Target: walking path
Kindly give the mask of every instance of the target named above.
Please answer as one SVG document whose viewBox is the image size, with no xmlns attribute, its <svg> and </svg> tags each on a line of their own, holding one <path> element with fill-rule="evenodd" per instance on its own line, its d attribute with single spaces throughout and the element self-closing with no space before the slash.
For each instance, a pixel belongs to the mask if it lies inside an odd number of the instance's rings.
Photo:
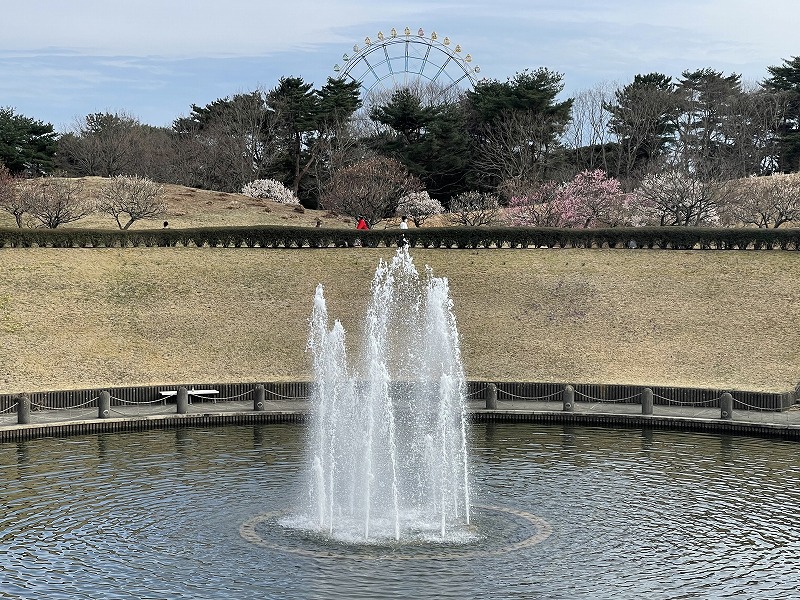
<svg viewBox="0 0 800 600">
<path fill-rule="evenodd" d="M 735 410 L 731 419 L 721 419 L 720 408 L 654 405 L 652 415 L 642 415 L 641 405 L 604 402 L 575 402 L 573 411 L 565 412 L 562 402 L 530 401 L 498 401 L 496 409 L 487 410 L 483 401 L 471 400 L 467 406 L 475 421 L 534 421 L 567 422 L 584 425 L 630 425 L 730 432 L 800 439 L 800 403 L 783 411 Z M 174 426 L 186 419 L 185 425 L 218 424 L 226 422 L 289 421 L 303 420 L 309 404 L 302 400 L 267 401 L 263 411 L 255 411 L 252 401 L 195 401 L 184 414 L 178 414 L 175 403 L 146 403 L 112 406 L 108 418 L 99 419 L 97 407 L 38 410 L 31 411 L 29 424 L 18 424 L 16 411 L 0 413 L 0 442 L 46 436 L 103 431 L 121 431 L 163 426 Z"/>
</svg>

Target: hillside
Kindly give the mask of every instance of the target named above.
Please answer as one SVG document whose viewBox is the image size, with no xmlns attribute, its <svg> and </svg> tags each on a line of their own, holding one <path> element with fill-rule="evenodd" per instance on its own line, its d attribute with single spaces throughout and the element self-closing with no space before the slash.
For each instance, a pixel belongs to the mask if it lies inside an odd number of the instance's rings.
<svg viewBox="0 0 800 600">
<path fill-rule="evenodd" d="M 170 227 L 179 228 L 210 226 L 272 225 L 315 226 L 318 218 L 324 227 L 354 227 L 354 222 L 349 217 L 329 215 L 326 211 L 306 210 L 299 212 L 294 207 L 265 200 L 254 199 L 244 195 L 204 190 L 166 183 L 163 187 L 167 211 L 163 218 L 137 221 L 131 229 L 162 228 L 164 220 L 168 222 Z M 117 228 L 113 218 L 105 214 L 94 214 L 68 225 L 74 227 Z M 96 197 L 105 179 L 100 177 L 76 178 L 83 183 L 83 193 L 90 197 Z M 0 211 L 0 227 L 15 227 L 12 215 Z"/>
<path fill-rule="evenodd" d="M 415 250 L 411 252 L 419 269 L 429 264 L 437 275 L 448 277 L 461 335 L 467 376 L 472 379 L 533 380 L 721 387 L 785 391 L 800 381 L 800 357 L 796 352 L 800 327 L 800 304 L 796 300 L 800 266 L 795 252 L 572 250 Z M 324 283 L 332 318 L 340 318 L 353 339 L 361 327 L 371 280 L 378 260 L 394 253 L 389 248 L 308 249 L 294 250 L 195 248 L 0 249 L 0 392 L 138 384 L 307 379 L 310 361 L 304 350 L 315 285 Z"/>
<path fill-rule="evenodd" d="M 794 388 L 800 378 L 800 302 L 796 301 L 800 264 L 796 252 L 765 251 L 583 250 L 411 250 L 419 270 L 429 264 L 436 274 L 449 279 L 461 335 L 468 378 L 490 380 L 532 380 L 721 387 L 782 391 Z M 391 257 L 392 248 L 367 248 L 286 250 L 217 248 L 0 249 L 0 392 L 159 383 L 305 379 L 309 376 L 309 360 L 304 350 L 315 285 L 324 283 L 332 317 L 342 319 L 353 345 L 362 323 L 372 277 L 379 259 Z M 354 227 L 350 219 L 241 196 L 166 185 L 169 226 L 276 224 L 335 227 Z M 95 214 L 75 226 L 113 227 L 112 218 Z M 101 185 L 101 178 L 85 178 L 87 194 Z M 135 227 L 163 227 L 160 219 L 136 223 Z"/>
</svg>

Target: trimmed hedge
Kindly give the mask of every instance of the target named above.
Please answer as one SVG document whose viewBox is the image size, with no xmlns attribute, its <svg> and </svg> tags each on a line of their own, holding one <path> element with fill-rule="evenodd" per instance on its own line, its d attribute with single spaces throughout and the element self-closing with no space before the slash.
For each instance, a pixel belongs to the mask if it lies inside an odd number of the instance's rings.
<svg viewBox="0 0 800 600">
<path fill-rule="evenodd" d="M 185 229 L 112 230 L 108 229 L 34 229 L 0 228 L 0 247 L 96 248 L 101 247 L 201 247 L 318 248 L 363 246 L 372 247 L 391 247 L 400 244 L 404 238 L 411 247 L 428 248 L 598 248 L 705 249 L 771 249 L 800 250 L 800 229 L 664 227 L 575 229 L 508 227 L 456 227 L 407 229 L 377 229 L 365 231 L 337 229 L 276 226 L 255 226 L 251 227 L 212 227 Z"/>
</svg>

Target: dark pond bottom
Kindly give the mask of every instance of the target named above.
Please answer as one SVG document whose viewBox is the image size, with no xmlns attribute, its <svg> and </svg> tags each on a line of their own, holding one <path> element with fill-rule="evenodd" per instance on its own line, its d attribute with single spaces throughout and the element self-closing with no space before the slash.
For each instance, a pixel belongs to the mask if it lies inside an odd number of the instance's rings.
<svg viewBox="0 0 800 600">
<path fill-rule="evenodd" d="M 303 494 L 304 428 L 295 424 L 166 431 L 39 440 L 0 445 L 0 598 L 31 599 L 166 598 L 592 598 L 793 597 L 799 588 L 800 468 L 797 443 L 711 435 L 518 424 L 486 424 L 473 427 L 473 465 L 475 496 L 474 538 L 463 543 L 363 547 L 327 541 L 281 527 L 281 515 L 291 514 Z"/>
</svg>

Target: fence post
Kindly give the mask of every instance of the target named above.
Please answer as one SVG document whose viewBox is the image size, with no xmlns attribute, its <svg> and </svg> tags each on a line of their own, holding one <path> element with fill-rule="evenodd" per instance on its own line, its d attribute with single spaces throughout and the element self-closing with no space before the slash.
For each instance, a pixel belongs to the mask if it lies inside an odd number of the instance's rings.
<svg viewBox="0 0 800 600">
<path fill-rule="evenodd" d="M 721 419 L 730 420 L 733 418 L 733 398 L 731 394 L 726 392 L 721 395 L 720 399 Z"/>
<path fill-rule="evenodd" d="M 486 400 L 486 409 L 493 410 L 497 410 L 497 385 L 491 382 L 488 386 L 488 394 Z"/>
<path fill-rule="evenodd" d="M 188 411 L 188 390 L 184 387 L 178 387 L 176 398 L 177 414 L 186 414 Z"/>
<path fill-rule="evenodd" d="M 641 402 L 643 415 L 653 415 L 653 392 L 651 388 L 644 388 L 642 391 L 642 398 Z"/>
<path fill-rule="evenodd" d="M 102 390 L 99 396 L 98 409 L 98 419 L 105 419 L 110 417 L 110 391 Z"/>
<path fill-rule="evenodd" d="M 23 394 L 17 395 L 17 410 L 18 424 L 29 424 L 31 417 L 31 402 L 27 395 Z"/>
<path fill-rule="evenodd" d="M 563 391 L 563 412 L 574 412 L 574 401 L 575 391 L 572 385 L 566 385 Z"/>
<path fill-rule="evenodd" d="M 255 387 L 254 411 L 265 411 L 265 388 L 263 384 L 260 384 Z"/>
</svg>

